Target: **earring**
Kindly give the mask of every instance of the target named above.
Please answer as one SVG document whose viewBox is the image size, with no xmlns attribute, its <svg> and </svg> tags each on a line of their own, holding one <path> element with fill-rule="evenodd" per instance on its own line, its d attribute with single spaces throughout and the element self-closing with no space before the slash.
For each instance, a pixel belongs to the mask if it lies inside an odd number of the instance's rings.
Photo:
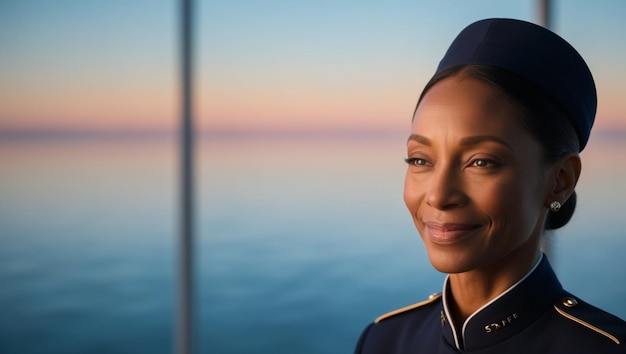
<svg viewBox="0 0 626 354">
<path fill-rule="evenodd" d="M 553 212 L 558 212 L 561 208 L 562 206 L 560 202 L 558 201 L 553 201 L 550 205 L 550 210 Z"/>
</svg>

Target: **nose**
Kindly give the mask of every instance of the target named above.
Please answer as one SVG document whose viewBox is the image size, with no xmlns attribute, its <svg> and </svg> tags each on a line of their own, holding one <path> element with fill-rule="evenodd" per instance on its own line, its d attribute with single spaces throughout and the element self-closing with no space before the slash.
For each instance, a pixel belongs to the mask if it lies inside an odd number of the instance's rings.
<svg viewBox="0 0 626 354">
<path fill-rule="evenodd" d="M 429 182 L 427 187 L 426 202 L 430 206 L 440 210 L 447 210 L 463 206 L 467 202 L 467 197 L 463 190 L 462 172 L 457 168 L 440 164 L 435 170 L 429 178 Z"/>
</svg>

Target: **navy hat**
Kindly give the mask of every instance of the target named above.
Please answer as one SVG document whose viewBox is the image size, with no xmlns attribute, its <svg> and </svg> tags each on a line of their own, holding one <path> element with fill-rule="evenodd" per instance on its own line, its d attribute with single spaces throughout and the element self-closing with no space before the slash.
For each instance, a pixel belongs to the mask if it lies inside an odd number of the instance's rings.
<svg viewBox="0 0 626 354">
<path fill-rule="evenodd" d="M 581 152 L 587 143 L 594 120 L 597 106 L 596 90 L 592 74 L 580 54 L 566 41 L 546 28 L 524 21 L 509 19 L 485 19 L 469 25 L 456 37 L 438 66 L 437 72 L 455 65 L 468 64 L 489 65 L 510 71 L 534 83 L 544 90 L 555 102 L 564 109 L 578 136 Z"/>
</svg>

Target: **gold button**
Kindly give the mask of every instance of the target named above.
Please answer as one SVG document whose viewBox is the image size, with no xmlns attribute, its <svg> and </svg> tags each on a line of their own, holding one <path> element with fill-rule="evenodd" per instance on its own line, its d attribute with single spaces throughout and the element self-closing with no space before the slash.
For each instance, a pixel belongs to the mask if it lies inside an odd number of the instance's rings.
<svg viewBox="0 0 626 354">
<path fill-rule="evenodd" d="M 579 303 L 573 298 L 568 297 L 563 299 L 563 305 L 565 305 L 567 307 L 573 307 L 577 305 Z"/>
</svg>

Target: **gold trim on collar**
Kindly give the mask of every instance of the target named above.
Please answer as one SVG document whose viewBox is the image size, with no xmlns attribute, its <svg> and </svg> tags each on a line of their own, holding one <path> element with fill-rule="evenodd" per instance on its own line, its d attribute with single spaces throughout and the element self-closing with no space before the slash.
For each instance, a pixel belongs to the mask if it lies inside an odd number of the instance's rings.
<svg viewBox="0 0 626 354">
<path fill-rule="evenodd" d="M 378 323 L 383 320 L 385 319 L 404 312 L 426 305 L 435 301 L 441 297 L 441 293 L 437 293 L 437 294 L 430 295 L 428 299 L 424 301 L 395 310 L 382 315 L 377 318 L 374 322 L 374 323 Z"/>
<path fill-rule="evenodd" d="M 605 336 L 610 339 L 617 344 L 621 344 L 619 340 L 614 336 L 588 323 L 572 315 L 567 313 L 559 308 L 555 305 L 554 307 L 557 312 L 565 317 L 586 327 L 596 332 Z"/>
</svg>

